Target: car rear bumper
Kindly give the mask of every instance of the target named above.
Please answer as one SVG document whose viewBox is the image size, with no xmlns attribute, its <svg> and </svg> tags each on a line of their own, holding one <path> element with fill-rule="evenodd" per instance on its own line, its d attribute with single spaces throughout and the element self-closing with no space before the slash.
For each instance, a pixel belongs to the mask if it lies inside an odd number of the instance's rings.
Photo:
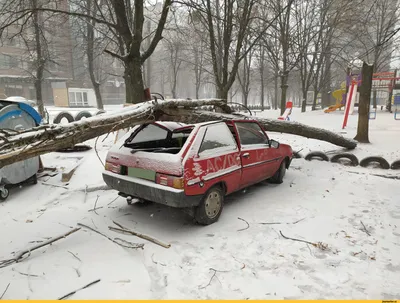
<svg viewBox="0 0 400 303">
<path fill-rule="evenodd" d="M 173 207 L 179 208 L 192 207 L 199 205 L 202 198 L 202 195 L 191 196 L 187 196 L 183 190 L 176 189 L 157 184 L 153 182 L 139 178 L 121 175 L 116 174 L 108 171 L 103 171 L 103 179 L 108 186 L 124 194 L 158 203 Z"/>
</svg>

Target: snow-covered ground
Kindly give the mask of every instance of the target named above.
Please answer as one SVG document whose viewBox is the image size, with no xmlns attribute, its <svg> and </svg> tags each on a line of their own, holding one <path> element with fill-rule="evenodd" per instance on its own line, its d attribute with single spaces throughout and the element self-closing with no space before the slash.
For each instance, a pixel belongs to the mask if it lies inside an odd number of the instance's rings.
<svg viewBox="0 0 400 303">
<path fill-rule="evenodd" d="M 194 225 L 189 216 L 181 211 L 158 205 L 129 205 L 112 190 L 83 191 L 103 184 L 101 173 L 102 167 L 95 150 L 73 154 L 54 153 L 43 156 L 44 166 L 54 166 L 61 170 L 77 160 L 70 157 L 83 157 L 83 161 L 68 184 L 61 183 L 61 176 L 45 177 L 36 185 L 28 185 L 12 191 L 7 201 L 0 204 L 0 259 L 8 259 L 16 252 L 66 232 L 81 222 L 113 238 L 119 238 L 132 242 L 145 244 L 144 249 L 135 250 L 121 247 L 98 234 L 84 228 L 62 240 L 33 252 L 22 262 L 0 269 L 0 296 L 9 284 L 3 299 L 55 299 L 98 279 L 101 281 L 74 294 L 70 299 L 396 299 L 400 298 L 400 181 L 378 177 L 370 174 L 388 174 L 400 176 L 399 171 L 345 166 L 317 161 L 294 160 L 282 185 L 260 184 L 228 197 L 222 216 L 217 223 L 206 227 Z M 362 144 L 353 152 L 361 159 L 366 156 L 382 155 L 390 162 L 400 158 L 400 121 L 395 121 L 392 114 L 378 111 L 377 119 L 370 121 L 370 144 Z M 321 111 L 301 113 L 296 108 L 291 116 L 292 120 L 340 132 L 344 111 L 326 114 Z M 332 151 L 341 149 L 328 143 L 289 135 L 270 133 L 271 138 L 290 144 L 304 155 L 310 150 Z M 135 231 L 149 235 L 172 246 L 168 249 L 129 235 L 122 235 L 109 230 L 113 220 Z M 106 140 L 99 139 L 96 146 L 102 161 L 114 139 L 111 134 Z M 346 136 L 353 137 L 356 130 L 357 114 L 350 116 Z M 319 243 L 319 247 L 284 238 L 280 233 L 287 237 Z M 256 115 L 277 118 L 277 111 L 267 111 Z"/>
</svg>

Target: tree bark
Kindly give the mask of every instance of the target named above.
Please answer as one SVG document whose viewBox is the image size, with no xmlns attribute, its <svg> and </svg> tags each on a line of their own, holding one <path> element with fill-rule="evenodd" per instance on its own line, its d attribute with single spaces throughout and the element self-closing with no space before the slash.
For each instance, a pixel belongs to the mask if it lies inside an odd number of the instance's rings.
<svg viewBox="0 0 400 303">
<path fill-rule="evenodd" d="M 278 106 L 278 76 L 279 78 L 278 74 L 278 70 L 276 68 L 275 72 L 274 83 L 274 109 L 277 110 Z"/>
<path fill-rule="evenodd" d="M 284 112 L 286 107 L 286 99 L 288 84 L 288 72 L 284 71 L 282 75 L 281 76 L 281 97 L 280 108 L 280 112 L 281 116 Z"/>
<path fill-rule="evenodd" d="M 61 149 L 70 147 L 74 145 L 105 134 L 136 125 L 161 120 L 185 122 L 190 124 L 221 119 L 248 119 L 248 116 L 240 115 L 232 115 L 224 100 L 171 100 L 157 103 L 147 102 L 133 106 L 126 107 L 118 112 L 106 115 L 96 116 L 64 125 L 45 125 L 21 132 L 5 131 L 0 136 L 0 168 L 10 164 Z M 356 148 L 357 142 L 330 131 L 308 126 L 300 123 L 252 117 L 260 122 L 267 131 L 287 133 L 329 142 L 336 145 L 351 149 Z M 195 109 L 207 105 L 213 105 L 228 113 L 207 112 Z"/>
<path fill-rule="evenodd" d="M 135 104 L 140 103 L 144 101 L 144 86 L 142 70 L 142 64 L 139 58 L 133 58 L 128 57 L 128 58 L 125 62 L 125 69 L 124 73 L 126 96 L 126 103 L 131 103 Z"/>
<path fill-rule="evenodd" d="M 42 87 L 43 77 L 46 60 L 43 55 L 43 49 L 41 31 L 40 18 L 38 10 L 34 10 L 32 13 L 33 19 L 35 39 L 36 53 L 36 76 L 34 82 L 35 89 L 36 93 L 36 100 L 38 108 L 38 111 L 42 118 L 45 118 L 45 113 L 42 92 Z M 36 0 L 32 0 L 32 9 L 38 9 L 38 1 Z"/>
<path fill-rule="evenodd" d="M 373 69 L 373 65 L 369 65 L 364 62 L 362 68 L 362 83 L 360 89 L 360 97 L 358 111 L 359 115 L 358 120 L 357 134 L 354 139 L 362 143 L 369 143 L 369 121 L 370 101 L 372 85 Z"/>
<path fill-rule="evenodd" d="M 264 127 L 266 131 L 271 132 L 287 133 L 313 139 L 324 141 L 349 149 L 353 149 L 357 146 L 357 142 L 351 139 L 342 136 L 336 133 L 327 130 L 309 126 L 296 122 L 277 120 L 279 119 L 270 119 L 255 117 L 250 117 L 261 123 Z M 233 115 L 222 113 L 203 111 L 183 109 L 169 109 L 163 109 L 165 114 L 160 118 L 173 121 L 178 121 L 185 123 L 193 123 L 194 121 L 197 123 L 222 119 L 248 119 L 248 116 L 240 115 Z"/>
<path fill-rule="evenodd" d="M 91 20 L 87 20 L 87 42 L 86 53 L 88 60 L 88 69 L 93 88 L 95 93 L 97 105 L 97 109 L 104 109 L 100 88 L 100 84 L 95 75 L 94 60 L 95 62 L 94 45 L 94 31 L 95 21 Z M 87 11 L 89 16 L 94 8 L 95 9 L 96 5 L 92 5 L 92 0 L 87 0 Z M 96 11 L 93 11 L 94 16 Z"/>
</svg>

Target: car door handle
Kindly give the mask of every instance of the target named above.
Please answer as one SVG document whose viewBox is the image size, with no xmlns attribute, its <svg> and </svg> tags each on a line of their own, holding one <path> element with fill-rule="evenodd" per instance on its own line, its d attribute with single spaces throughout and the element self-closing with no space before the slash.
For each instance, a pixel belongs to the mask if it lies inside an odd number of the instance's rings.
<svg viewBox="0 0 400 303">
<path fill-rule="evenodd" d="M 242 157 L 245 158 L 249 158 L 250 156 L 250 154 L 249 153 L 246 153 L 242 154 Z"/>
</svg>

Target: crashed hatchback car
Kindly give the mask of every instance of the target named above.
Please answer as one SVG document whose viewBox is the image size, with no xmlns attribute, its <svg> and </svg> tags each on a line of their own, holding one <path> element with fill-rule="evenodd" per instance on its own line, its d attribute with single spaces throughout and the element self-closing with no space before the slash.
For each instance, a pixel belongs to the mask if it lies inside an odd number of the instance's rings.
<svg viewBox="0 0 400 303">
<path fill-rule="evenodd" d="M 191 208 L 195 219 L 199 224 L 207 225 L 216 222 L 220 216 L 224 206 L 224 197 L 232 193 L 267 179 L 275 183 L 282 183 L 286 171 L 289 167 L 293 156 L 292 148 L 288 145 L 270 139 L 257 121 L 253 120 L 229 120 L 208 122 L 190 125 L 174 122 L 157 122 L 136 126 L 117 142 L 108 152 L 103 177 L 106 184 L 117 191 L 131 203 L 133 198 L 143 201 L 149 201 L 179 208 Z"/>
</svg>

